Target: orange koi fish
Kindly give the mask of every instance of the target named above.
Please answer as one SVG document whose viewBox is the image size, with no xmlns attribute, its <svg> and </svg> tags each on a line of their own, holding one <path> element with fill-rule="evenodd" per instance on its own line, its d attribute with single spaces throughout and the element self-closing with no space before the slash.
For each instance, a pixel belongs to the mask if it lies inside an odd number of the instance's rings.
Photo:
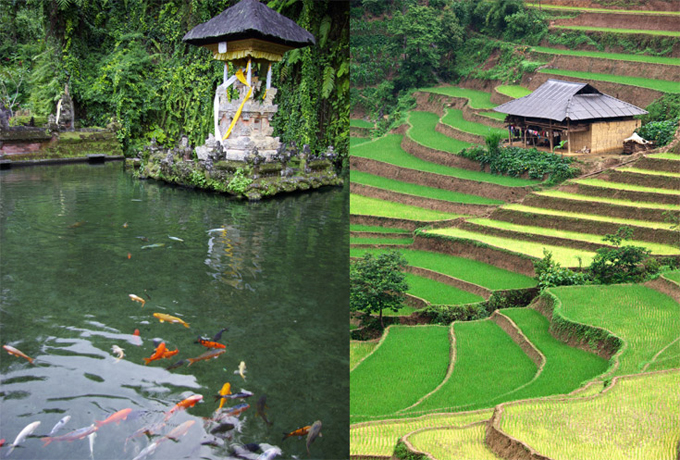
<svg viewBox="0 0 680 460">
<path fill-rule="evenodd" d="M 134 301 L 138 302 L 142 304 L 141 306 L 144 307 L 145 303 L 145 300 L 142 298 L 134 294 L 129 294 L 130 299 Z"/>
<path fill-rule="evenodd" d="M 166 321 L 172 323 L 179 323 L 183 325 L 188 328 L 190 327 L 188 323 L 177 317 L 171 315 L 160 313 L 154 313 L 153 316 L 157 318 L 158 318 L 161 323 L 166 322 Z"/>
<path fill-rule="evenodd" d="M 230 391 L 231 386 L 229 382 L 228 382 L 223 385 L 223 386 L 219 392 L 219 395 L 223 396 L 226 395 L 230 395 L 231 393 L 231 389 Z M 225 398 L 221 398 L 219 406 L 217 410 L 215 411 L 218 411 L 222 409 L 223 405 L 226 400 Z"/>
<path fill-rule="evenodd" d="M 166 350 L 166 347 L 165 342 L 161 342 L 155 350 L 151 357 L 147 358 L 143 358 L 145 362 L 145 365 L 148 365 L 148 363 L 155 360 L 162 359 L 164 354 Z"/>
<path fill-rule="evenodd" d="M 288 433 L 283 432 L 284 436 L 282 440 L 282 441 L 288 438 L 288 437 L 292 437 L 295 436 L 300 437 L 304 436 L 308 434 L 310 429 L 311 429 L 311 426 L 305 426 L 301 428 L 300 428 Z"/>
<path fill-rule="evenodd" d="M 212 349 L 208 351 L 195 358 L 189 358 L 188 360 L 189 362 L 189 366 L 196 362 L 210 359 L 215 358 L 221 354 L 226 352 L 226 350 L 222 349 Z"/>
<path fill-rule="evenodd" d="M 226 349 L 225 345 L 220 343 L 199 337 L 196 343 L 198 343 L 210 349 L 216 348 L 221 349 Z"/>
<path fill-rule="evenodd" d="M 110 423 L 115 422 L 119 425 L 121 420 L 125 420 L 129 414 L 132 410 L 131 408 L 127 408 L 116 412 L 104 420 L 102 421 L 95 421 L 95 426 L 96 424 L 97 429 L 103 425 Z"/>
<path fill-rule="evenodd" d="M 188 431 L 195 422 L 194 420 L 189 420 L 176 427 L 169 432 L 164 438 L 170 439 L 176 441 L 182 436 L 188 432 Z"/>
<path fill-rule="evenodd" d="M 16 348 L 9 345 L 3 345 L 3 348 L 11 355 L 12 355 L 23 358 L 27 360 L 33 365 L 34 365 L 34 359 L 28 356 Z"/>
<path fill-rule="evenodd" d="M 181 410 L 185 410 L 188 408 L 192 407 L 197 403 L 203 399 L 203 396 L 199 394 L 195 394 L 185 399 L 178 403 L 171 409 L 166 413 L 164 421 L 166 421 L 176 412 Z"/>
<path fill-rule="evenodd" d="M 162 358 L 169 358 L 178 354 L 179 350 L 177 348 L 173 351 L 167 350 L 163 352 Z"/>
</svg>

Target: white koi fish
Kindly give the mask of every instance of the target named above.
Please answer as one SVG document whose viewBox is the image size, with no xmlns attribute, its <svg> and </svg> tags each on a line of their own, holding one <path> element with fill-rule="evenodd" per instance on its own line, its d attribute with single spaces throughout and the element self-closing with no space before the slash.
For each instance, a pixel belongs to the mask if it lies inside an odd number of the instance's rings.
<svg viewBox="0 0 680 460">
<path fill-rule="evenodd" d="M 57 422 L 51 431 L 48 435 L 48 436 L 52 436 L 56 433 L 71 419 L 71 415 L 68 415 L 64 417 L 58 422 Z"/>
<path fill-rule="evenodd" d="M 10 449 L 6 455 L 9 456 L 18 445 L 25 440 L 28 436 L 34 432 L 41 423 L 40 421 L 35 421 L 24 427 L 21 431 L 17 436 L 12 444 Z"/>
<path fill-rule="evenodd" d="M 111 349 L 112 353 L 116 354 L 116 358 L 115 362 L 119 362 L 120 360 L 124 358 L 125 354 L 124 353 L 124 349 L 123 349 L 116 345 L 113 345 Z"/>
</svg>

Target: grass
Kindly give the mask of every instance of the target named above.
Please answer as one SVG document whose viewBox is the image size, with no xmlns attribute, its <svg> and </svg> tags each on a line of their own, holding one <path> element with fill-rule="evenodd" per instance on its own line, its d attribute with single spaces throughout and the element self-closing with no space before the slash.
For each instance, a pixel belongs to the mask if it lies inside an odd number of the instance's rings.
<svg viewBox="0 0 680 460">
<path fill-rule="evenodd" d="M 403 182 L 396 180 L 370 174 L 365 172 L 352 170 L 350 173 L 350 178 L 351 182 L 375 187 L 416 196 L 458 203 L 489 205 L 499 205 L 504 203 L 502 201 L 468 194 Z"/>
<path fill-rule="evenodd" d="M 373 244 L 396 245 L 409 245 L 413 243 L 413 238 L 408 237 L 402 238 L 390 238 L 368 237 L 350 237 L 350 244 Z"/>
<path fill-rule="evenodd" d="M 621 206 L 625 206 L 652 209 L 660 209 L 672 211 L 676 211 L 680 210 L 680 205 L 667 204 L 650 202 L 645 202 L 610 198 L 597 196 L 590 196 L 556 190 L 545 190 L 547 191 L 535 192 L 536 195 L 549 197 L 560 198 L 578 201 L 582 201 L 598 203 L 603 203 Z"/>
<path fill-rule="evenodd" d="M 428 278 L 407 273 L 406 280 L 409 286 L 408 293 L 425 300 L 434 305 L 458 305 L 485 301 L 482 297 L 449 285 Z"/>
<path fill-rule="evenodd" d="M 504 121 L 507 115 L 508 114 L 497 112 L 490 112 L 484 111 L 486 112 L 479 112 L 480 115 L 498 120 L 502 122 Z"/>
<path fill-rule="evenodd" d="M 512 319 L 531 342 L 544 354 L 546 361 L 543 371 L 539 377 L 529 385 L 510 396 L 513 400 L 518 399 L 531 398 L 568 393 L 582 386 L 587 381 L 605 372 L 609 364 L 606 360 L 596 355 L 570 346 L 554 338 L 549 331 L 550 323 L 542 314 L 535 310 L 527 308 L 510 308 L 500 311 L 505 315 Z"/>
<path fill-rule="evenodd" d="M 456 340 L 456 357 L 452 375 L 441 388 L 411 409 L 409 413 L 419 413 L 423 411 L 470 410 L 489 406 L 488 402 L 530 381 L 534 376 L 537 370 L 536 366 L 514 341 L 495 323 L 487 319 L 479 321 L 454 322 L 453 327 Z"/>
<path fill-rule="evenodd" d="M 469 413 L 453 414 L 437 414 L 421 417 L 387 421 L 380 421 L 375 423 L 350 426 L 350 456 L 356 456 L 361 455 L 391 457 L 397 441 L 404 434 L 428 427 L 435 426 L 460 427 L 473 423 L 490 419 L 492 410 Z"/>
<path fill-rule="evenodd" d="M 680 15 L 680 12 L 656 11 L 634 10 L 616 9 L 594 8 L 586 8 L 555 5 L 549 5 L 538 3 L 526 3 L 526 6 L 537 8 L 569 11 L 580 12 L 617 13 L 622 14 L 645 15 Z"/>
<path fill-rule="evenodd" d="M 653 30 L 647 29 L 626 29 L 585 26 L 573 26 L 557 25 L 552 27 L 560 29 L 601 32 L 627 34 L 640 34 L 662 36 L 680 37 L 680 32 L 676 31 Z"/>
<path fill-rule="evenodd" d="M 653 158 L 666 159 L 671 160 L 680 161 L 680 154 L 677 154 L 669 152 L 663 152 L 665 153 L 660 153 L 648 156 L 650 157 L 648 158 Z"/>
<path fill-rule="evenodd" d="M 409 118 L 409 122 L 412 126 L 408 131 L 408 136 L 416 142 L 427 147 L 455 154 L 472 144 L 455 139 L 435 131 L 435 127 L 439 121 L 439 115 L 430 112 L 418 111 L 411 111 Z"/>
<path fill-rule="evenodd" d="M 392 310 L 383 310 L 383 316 L 399 317 L 400 316 L 408 316 L 415 312 L 417 309 L 403 303 L 400 308 L 396 311 Z"/>
<path fill-rule="evenodd" d="M 578 241 L 582 241 L 601 244 L 608 244 L 603 242 L 603 235 L 590 234 L 579 232 L 567 231 L 556 229 L 550 229 L 543 227 L 528 226 L 516 224 L 510 222 L 479 218 L 468 219 L 469 222 L 488 227 L 502 229 L 534 235 L 540 235 L 558 237 Z M 669 245 L 648 242 L 644 241 L 630 240 L 624 244 L 631 245 L 640 246 L 650 250 L 654 255 L 675 255 L 680 254 L 680 249 Z"/>
<path fill-rule="evenodd" d="M 409 249 L 401 249 L 400 253 L 405 257 L 409 265 L 428 269 L 484 287 L 491 290 L 522 289 L 536 286 L 536 280 L 528 276 L 506 270 L 474 260 L 434 252 Z M 378 253 L 382 251 L 378 249 L 368 249 L 350 248 L 350 257 L 362 257 L 366 252 Z"/>
<path fill-rule="evenodd" d="M 402 135 L 390 134 L 371 142 L 360 145 L 351 150 L 351 155 L 375 160 L 406 168 L 474 181 L 487 182 L 510 187 L 518 187 L 537 184 L 539 181 L 521 179 L 498 175 L 494 175 L 481 172 L 449 167 L 426 161 L 408 154 L 401 147 Z"/>
<path fill-rule="evenodd" d="M 507 129 L 493 128 L 483 124 L 469 121 L 464 119 L 462 110 L 454 109 L 448 109 L 441 121 L 443 123 L 456 128 L 462 131 L 482 136 L 486 136 L 492 133 L 497 133 L 503 136 L 507 136 L 508 132 Z"/>
<path fill-rule="evenodd" d="M 512 97 L 516 99 L 526 96 L 532 93 L 532 91 L 528 89 L 518 85 L 500 85 L 495 88 L 497 92 Z M 503 114 L 504 116 L 507 114 Z"/>
<path fill-rule="evenodd" d="M 355 127 L 371 129 L 374 127 L 374 124 L 365 120 L 361 119 L 350 119 L 350 125 L 351 127 Z"/>
<path fill-rule="evenodd" d="M 680 283 L 680 270 L 677 270 L 669 272 L 663 274 L 663 276 L 669 279 L 678 283 Z"/>
<path fill-rule="evenodd" d="M 408 205 L 386 201 L 354 194 L 350 194 L 350 213 L 356 215 L 367 215 L 421 221 L 436 221 L 452 219 L 462 216 L 458 214 L 430 210 Z"/>
<path fill-rule="evenodd" d="M 434 458 L 441 459 L 472 460 L 496 460 L 499 458 L 487 448 L 484 441 L 486 428 L 485 424 L 479 424 L 464 428 L 450 428 L 452 427 L 423 430 L 409 436 L 408 440 L 413 446 L 417 450 L 431 454 Z"/>
<path fill-rule="evenodd" d="M 565 267 L 579 267 L 579 257 L 583 265 L 590 265 L 595 254 L 592 252 L 528 241 L 517 240 L 510 238 L 483 234 L 455 228 L 444 228 L 442 229 L 428 230 L 428 233 L 481 242 L 485 244 L 512 252 L 540 259 L 544 257 L 544 249 L 552 252 L 554 260 Z"/>
<path fill-rule="evenodd" d="M 555 69 L 541 69 L 537 72 L 554 75 L 558 75 L 598 81 L 603 81 L 621 84 L 636 86 L 650 89 L 668 93 L 680 93 L 680 82 L 677 82 L 639 77 L 625 76 L 578 71 Z M 680 36 L 680 31 L 677 35 Z"/>
<path fill-rule="evenodd" d="M 380 345 L 359 365 L 351 372 L 350 385 L 350 413 L 356 421 L 373 416 L 388 415 L 413 404 L 422 396 L 433 390 L 444 378 L 449 362 L 450 345 L 448 328 L 441 326 L 429 326 L 415 327 L 391 326 Z"/>
<path fill-rule="evenodd" d="M 615 218 L 603 215 L 579 213 L 540 208 L 516 204 L 505 205 L 503 209 L 513 210 L 530 214 L 536 214 L 548 216 L 554 216 L 569 217 L 578 219 L 612 223 L 622 225 L 662 229 L 670 229 L 672 224 L 668 223 L 644 221 L 640 220 Z"/>
<path fill-rule="evenodd" d="M 616 169 L 621 172 L 629 172 L 641 174 L 645 174 L 659 176 L 665 176 L 669 177 L 680 178 L 680 173 L 676 173 L 665 171 L 660 171 L 644 169 L 632 167 L 624 167 Z"/>
<path fill-rule="evenodd" d="M 463 88 L 452 86 L 447 86 L 445 87 L 433 87 L 420 89 L 419 91 L 428 92 L 450 96 L 464 98 L 468 99 L 470 108 L 483 109 L 489 109 L 493 108 L 497 105 L 490 101 L 490 93 L 482 91 Z"/>
<path fill-rule="evenodd" d="M 350 224 L 350 231 L 357 232 L 365 232 L 388 233 L 412 233 L 406 229 L 396 228 L 389 228 L 377 226 L 372 226 L 356 224 Z"/>
<path fill-rule="evenodd" d="M 356 137 L 351 136 L 349 139 L 350 139 L 350 148 L 357 146 L 370 141 L 372 139 L 368 138 L 364 138 Z"/>
<path fill-rule="evenodd" d="M 597 397 L 590 399 L 573 398 L 562 401 L 539 401 L 506 406 L 500 423 L 502 430 L 511 436 L 521 440 L 545 456 L 556 460 L 607 459 L 674 459 L 680 424 L 677 409 L 680 405 L 680 392 L 671 389 L 680 387 L 680 372 L 647 375 L 643 378 L 619 379 L 613 388 Z"/>
<path fill-rule="evenodd" d="M 627 343 L 627 347 L 620 356 L 620 365 L 613 375 L 622 375 L 640 372 L 647 363 L 652 362 L 652 357 L 680 336 L 680 305 L 670 297 L 652 289 L 641 285 L 613 285 L 609 286 L 578 286 L 555 288 L 551 289 L 561 302 L 559 309 L 563 316 L 571 320 L 607 329 Z"/>
<path fill-rule="evenodd" d="M 589 57 L 601 59 L 607 59 L 627 61 L 672 65 L 680 65 L 680 58 L 676 58 L 644 55 L 588 51 L 568 50 L 537 46 L 533 46 L 532 49 L 538 52 L 559 55 L 563 55 Z"/>
<path fill-rule="evenodd" d="M 374 350 L 377 345 L 377 342 L 367 342 L 351 340 L 350 343 L 350 372 L 359 362 L 359 361 L 369 354 Z"/>
<path fill-rule="evenodd" d="M 667 189 L 647 187 L 643 186 L 625 183 L 614 182 L 598 179 L 589 179 L 576 179 L 568 181 L 572 183 L 587 185 L 615 190 L 623 190 L 670 195 L 678 195 L 680 200 L 680 191 Z"/>
</svg>

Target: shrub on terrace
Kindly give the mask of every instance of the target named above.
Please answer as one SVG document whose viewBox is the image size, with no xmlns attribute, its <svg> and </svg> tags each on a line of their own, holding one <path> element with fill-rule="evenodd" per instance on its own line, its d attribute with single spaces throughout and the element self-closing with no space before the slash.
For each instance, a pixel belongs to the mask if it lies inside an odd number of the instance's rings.
<svg viewBox="0 0 680 460">
<path fill-rule="evenodd" d="M 641 282 L 658 273 L 661 265 L 654 259 L 649 257 L 650 251 L 642 247 L 629 245 L 621 246 L 622 241 L 632 239 L 632 230 L 628 227 L 622 227 L 614 234 L 605 235 L 603 240 L 613 245 L 613 248 L 599 248 L 590 266 L 589 271 L 594 281 L 600 284 L 607 284 L 637 282 Z"/>
<path fill-rule="evenodd" d="M 636 132 L 645 139 L 654 141 L 657 147 L 665 146 L 672 140 L 678 127 L 678 122 L 680 118 L 669 119 L 671 120 L 650 122 L 637 129 Z"/>
<path fill-rule="evenodd" d="M 563 267 L 557 262 L 552 259 L 552 253 L 544 249 L 544 258 L 534 263 L 534 268 L 539 286 L 542 290 L 549 287 L 587 284 L 590 281 L 588 276 L 582 273 L 576 272 L 568 268 Z"/>
</svg>

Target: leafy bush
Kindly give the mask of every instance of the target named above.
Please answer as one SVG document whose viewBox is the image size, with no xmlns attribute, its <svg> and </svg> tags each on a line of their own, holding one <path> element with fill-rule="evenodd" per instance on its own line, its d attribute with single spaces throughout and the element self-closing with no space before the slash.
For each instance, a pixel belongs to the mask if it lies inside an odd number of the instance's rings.
<svg viewBox="0 0 680 460">
<path fill-rule="evenodd" d="M 661 265 L 655 260 L 649 257 L 651 251 L 639 246 L 621 246 L 622 241 L 632 239 L 632 230 L 628 227 L 620 227 L 616 234 L 605 235 L 604 241 L 612 244 L 615 248 L 602 248 L 598 249 L 589 269 L 590 274 L 595 282 L 602 284 L 641 282 L 650 276 L 658 273 Z"/>
<path fill-rule="evenodd" d="M 573 285 L 580 285 L 587 284 L 589 280 L 588 276 L 582 273 L 576 272 L 570 269 L 563 267 L 557 262 L 552 259 L 552 253 L 544 249 L 544 258 L 534 263 L 534 267 L 539 286 L 541 290 L 549 287 Z"/>
<path fill-rule="evenodd" d="M 670 120 L 651 122 L 637 129 L 636 132 L 642 137 L 647 140 L 653 140 L 657 147 L 668 145 L 672 139 L 678 127 L 678 122 L 680 118 L 675 118 Z"/>
<path fill-rule="evenodd" d="M 641 119 L 644 124 L 654 121 L 662 121 L 680 118 L 680 94 L 665 94 L 665 95 L 655 100 L 646 107 L 648 114 L 642 116 Z"/>
<path fill-rule="evenodd" d="M 251 185 L 253 181 L 251 178 L 247 177 L 243 169 L 239 167 L 235 172 L 232 178 L 227 186 L 227 190 L 232 193 L 237 194 L 241 194 L 245 192 L 247 188 Z"/>
</svg>

